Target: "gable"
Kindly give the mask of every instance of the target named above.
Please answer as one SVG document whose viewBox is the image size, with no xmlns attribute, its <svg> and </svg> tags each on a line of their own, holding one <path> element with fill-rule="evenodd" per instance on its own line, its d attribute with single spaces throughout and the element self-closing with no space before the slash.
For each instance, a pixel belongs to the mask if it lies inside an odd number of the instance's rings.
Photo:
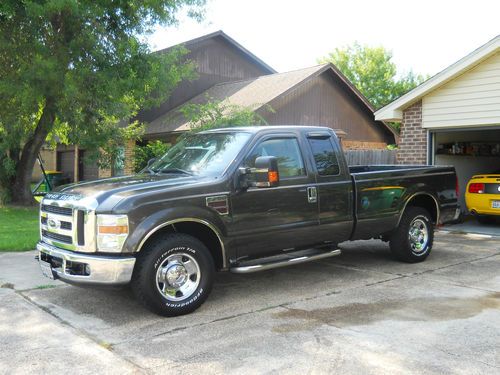
<svg viewBox="0 0 500 375">
<path fill-rule="evenodd" d="M 420 101 L 426 96 L 430 95 L 433 91 L 437 90 L 476 67 L 481 65 L 492 57 L 497 55 L 500 50 L 500 34 L 488 42 L 453 64 L 397 99 L 375 112 L 375 117 L 377 120 L 392 121 L 400 121 L 403 116 L 403 110 Z"/>
<path fill-rule="evenodd" d="M 487 125 L 500 124 L 500 49 L 497 53 L 473 68 L 425 96 L 422 101 L 422 122 L 424 128 L 449 127 L 455 127 L 475 125 Z"/>
<path fill-rule="evenodd" d="M 173 91 L 169 98 L 158 107 L 143 111 L 138 116 L 138 120 L 144 122 L 150 122 L 213 86 L 219 83 L 236 81 L 254 78 L 272 73 L 272 69 L 220 31 L 213 34 L 187 42 L 183 45 L 190 51 L 184 59 L 192 61 L 196 64 L 198 76 L 194 81 L 182 81 Z"/>
</svg>

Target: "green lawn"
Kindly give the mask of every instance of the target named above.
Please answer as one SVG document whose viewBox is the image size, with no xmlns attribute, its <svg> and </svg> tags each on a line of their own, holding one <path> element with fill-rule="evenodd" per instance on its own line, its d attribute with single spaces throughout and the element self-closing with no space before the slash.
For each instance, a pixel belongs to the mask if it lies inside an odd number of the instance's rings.
<svg viewBox="0 0 500 375">
<path fill-rule="evenodd" d="M 35 250 L 35 245 L 39 238 L 39 234 L 38 217 L 39 211 L 38 207 L 30 208 L 24 208 L 8 206 L 4 207 L 0 207 L 0 252 Z"/>
</svg>

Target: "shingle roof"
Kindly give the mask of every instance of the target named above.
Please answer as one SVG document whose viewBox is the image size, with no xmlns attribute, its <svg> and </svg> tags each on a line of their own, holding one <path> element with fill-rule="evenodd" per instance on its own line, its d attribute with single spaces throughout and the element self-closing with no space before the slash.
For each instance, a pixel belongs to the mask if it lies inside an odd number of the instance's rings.
<svg viewBox="0 0 500 375">
<path fill-rule="evenodd" d="M 247 80 L 234 82 L 217 84 L 182 105 L 193 104 L 199 104 L 207 102 L 207 98 L 223 102 L 225 104 L 245 107 L 249 107 L 255 110 L 271 101 L 310 77 L 314 76 L 323 72 L 329 65 L 325 64 L 284 73 L 278 73 Z M 153 134 L 176 131 L 183 131 L 189 129 L 189 123 L 179 111 L 180 108 L 176 108 L 148 124 L 147 131 L 148 134 Z"/>
</svg>

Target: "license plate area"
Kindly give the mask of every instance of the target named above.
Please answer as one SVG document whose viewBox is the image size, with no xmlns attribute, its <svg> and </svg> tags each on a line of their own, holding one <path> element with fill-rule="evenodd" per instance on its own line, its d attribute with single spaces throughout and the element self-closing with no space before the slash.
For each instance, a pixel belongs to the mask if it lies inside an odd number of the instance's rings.
<svg viewBox="0 0 500 375">
<path fill-rule="evenodd" d="M 500 209 L 500 201 L 496 200 L 495 200 L 493 201 L 492 202 L 492 208 L 495 209 Z"/>
<path fill-rule="evenodd" d="M 54 275 L 53 273 L 51 264 L 42 260 L 39 261 L 39 262 L 41 270 L 44 276 L 50 279 L 55 280 Z"/>
</svg>

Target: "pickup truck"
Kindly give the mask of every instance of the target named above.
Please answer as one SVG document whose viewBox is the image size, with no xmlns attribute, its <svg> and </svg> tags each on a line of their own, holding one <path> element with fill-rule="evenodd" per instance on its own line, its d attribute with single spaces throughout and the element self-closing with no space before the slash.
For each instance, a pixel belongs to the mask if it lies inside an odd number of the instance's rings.
<svg viewBox="0 0 500 375">
<path fill-rule="evenodd" d="M 309 126 L 261 126 L 218 129 L 186 135 L 162 157 L 152 162 L 139 174 L 68 185 L 44 196 L 40 209 L 40 240 L 37 245 L 39 263 L 44 275 L 78 285 L 130 285 L 138 300 L 155 313 L 165 316 L 174 316 L 192 312 L 204 302 L 210 293 L 216 271 L 246 273 L 302 263 L 339 255 L 338 244 L 345 241 L 378 238 L 390 242 L 390 251 L 399 260 L 412 263 L 424 261 L 432 251 L 434 226 L 457 219 L 459 212 L 456 176 L 454 167 L 404 166 L 360 166 L 348 167 L 338 139 L 330 128 Z"/>
</svg>

